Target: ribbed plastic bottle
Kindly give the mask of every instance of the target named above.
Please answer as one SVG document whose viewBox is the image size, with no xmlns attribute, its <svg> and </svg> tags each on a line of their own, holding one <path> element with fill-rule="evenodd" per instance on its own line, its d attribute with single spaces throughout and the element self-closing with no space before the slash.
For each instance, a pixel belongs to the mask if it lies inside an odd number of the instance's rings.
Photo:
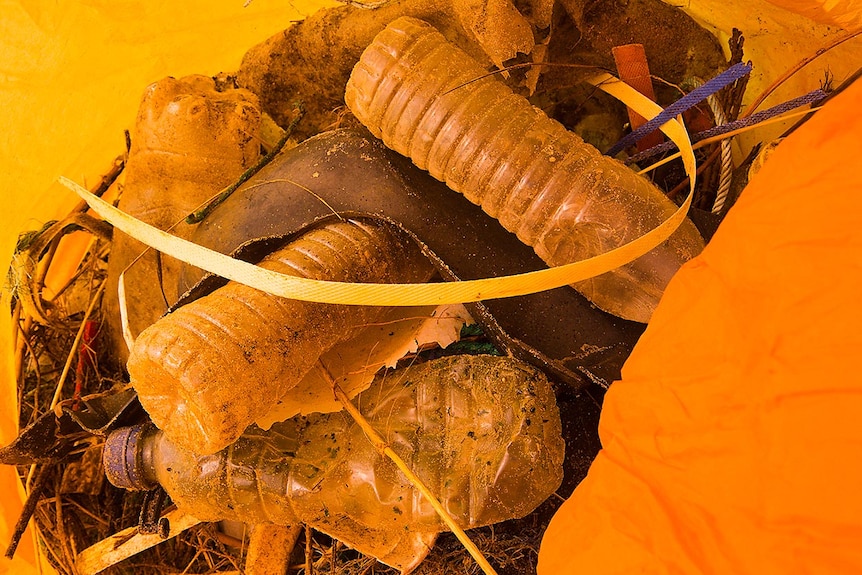
<svg viewBox="0 0 862 575">
<path fill-rule="evenodd" d="M 176 444 L 198 453 L 211 454 L 234 442 L 251 423 L 264 414 L 314 367 L 321 354 L 379 317 L 386 308 L 322 304 L 276 297 L 232 281 L 210 294 L 179 308 L 142 332 L 133 345 L 127 365 L 131 381 L 151 418 Z M 336 222 L 310 230 L 263 260 L 259 266 L 290 275 L 309 278 L 357 282 L 408 283 L 428 281 L 435 271 L 416 243 L 399 230 L 383 222 L 357 219 Z"/>
<path fill-rule="evenodd" d="M 345 101 L 355 116 L 390 148 L 412 159 L 415 164 L 470 200 L 529 245 L 550 266 L 566 264 L 603 253 L 639 237 L 665 220 L 677 209 L 654 185 L 616 160 L 608 158 L 495 79 L 466 53 L 448 42 L 434 27 L 414 18 L 402 17 L 388 25 L 373 41 L 354 68 L 346 88 Z M 703 241 L 693 224 L 687 219 L 667 241 L 644 256 L 624 267 L 572 285 L 601 309 L 630 320 L 647 322 L 671 277 L 683 263 L 703 250 Z"/>
<path fill-rule="evenodd" d="M 295 417 L 264 431 L 251 427 L 236 443 L 213 455 L 198 455 L 181 448 L 152 426 L 119 429 L 109 436 L 104 452 L 106 470 L 111 483 L 123 488 L 146 489 L 161 484 L 180 508 L 202 520 L 232 519 L 250 523 L 295 524 L 298 520 L 394 567 L 410 572 L 425 556 L 444 526 L 428 502 L 387 457 L 380 455 L 358 425 L 344 412 Z M 362 414 L 425 483 L 462 527 L 469 528 L 525 516 L 555 491 L 561 483 L 564 449 L 558 410 L 550 384 L 540 371 L 514 358 L 489 356 L 452 356 L 381 374 L 355 401 Z"/>
</svg>

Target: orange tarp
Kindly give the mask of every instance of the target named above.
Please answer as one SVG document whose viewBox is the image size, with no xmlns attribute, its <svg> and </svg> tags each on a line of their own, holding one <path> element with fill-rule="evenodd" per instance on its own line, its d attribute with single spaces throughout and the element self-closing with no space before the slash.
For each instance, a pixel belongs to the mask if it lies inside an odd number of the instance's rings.
<svg viewBox="0 0 862 575">
<path fill-rule="evenodd" d="M 859 369 L 862 329 L 862 169 L 862 81 L 858 81 L 780 145 L 746 189 L 704 252 L 675 275 L 648 327 L 605 400 L 599 429 L 603 447 L 587 478 L 556 514 L 543 540 L 539 563 L 540 575 L 567 573 L 612 574 L 728 573 L 742 574 L 862 573 L 862 376 Z"/>
</svg>

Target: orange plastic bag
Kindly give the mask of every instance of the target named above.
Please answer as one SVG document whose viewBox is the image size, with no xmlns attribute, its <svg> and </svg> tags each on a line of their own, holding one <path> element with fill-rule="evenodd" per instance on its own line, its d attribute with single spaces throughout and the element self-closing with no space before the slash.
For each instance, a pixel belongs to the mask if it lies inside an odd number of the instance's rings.
<svg viewBox="0 0 862 575">
<path fill-rule="evenodd" d="M 539 560 L 539 574 L 704 573 L 764 574 L 862 573 L 862 426 L 862 382 L 858 359 L 862 343 L 862 309 L 857 302 L 862 290 L 862 174 L 857 160 L 862 152 L 862 81 L 858 81 L 784 141 L 745 190 L 706 250 L 675 275 L 646 331 L 605 400 L 600 426 L 603 448 L 585 480 L 554 517 L 544 537 Z"/>
</svg>

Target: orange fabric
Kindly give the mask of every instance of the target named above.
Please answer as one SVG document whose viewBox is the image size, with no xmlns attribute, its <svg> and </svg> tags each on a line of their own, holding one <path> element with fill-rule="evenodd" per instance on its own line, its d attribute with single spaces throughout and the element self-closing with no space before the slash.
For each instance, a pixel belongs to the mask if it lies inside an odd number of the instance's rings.
<svg viewBox="0 0 862 575">
<path fill-rule="evenodd" d="M 546 532 L 539 558 L 539 575 L 566 573 L 613 574 L 727 573 L 742 574 L 862 573 L 862 377 L 859 366 L 862 337 L 862 172 L 857 161 L 862 152 L 862 81 L 858 81 L 782 143 L 746 189 L 703 254 L 685 266 L 672 281 L 649 326 L 605 400 L 600 426 L 603 448 L 583 483 L 560 509 Z"/>
</svg>

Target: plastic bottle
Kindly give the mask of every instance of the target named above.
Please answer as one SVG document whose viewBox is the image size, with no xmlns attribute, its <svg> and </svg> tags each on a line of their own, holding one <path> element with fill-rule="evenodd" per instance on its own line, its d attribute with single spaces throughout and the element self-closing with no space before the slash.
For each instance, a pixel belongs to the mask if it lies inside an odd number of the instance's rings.
<svg viewBox="0 0 862 575">
<path fill-rule="evenodd" d="M 476 204 L 531 247 L 550 266 L 568 263 L 606 252 L 646 233 L 677 209 L 655 186 L 616 160 L 604 156 L 491 76 L 478 64 L 429 25 L 415 18 L 403 17 L 389 24 L 363 53 L 346 86 L 345 102 L 357 118 L 389 147 L 411 158 L 415 164 Z M 672 275 L 686 261 L 703 250 L 703 240 L 688 219 L 665 243 L 628 265 L 573 286 L 600 308 L 624 318 L 646 323 Z"/>
<path fill-rule="evenodd" d="M 103 453 L 108 477 L 118 487 L 145 489 L 161 484 L 180 508 L 202 520 L 232 519 L 252 523 L 296 524 L 299 520 L 407 573 L 423 559 L 444 527 L 433 509 L 388 458 L 379 454 L 357 424 L 344 412 L 295 417 L 264 431 L 251 427 L 235 444 L 213 455 L 198 455 L 182 449 L 152 426 L 119 429 L 109 436 Z M 559 415 L 551 385 L 540 371 L 514 358 L 489 356 L 451 356 L 378 375 L 371 387 L 355 399 L 359 410 L 434 493 L 463 528 L 471 528 L 527 515 L 561 485 L 564 450 Z"/>
<path fill-rule="evenodd" d="M 172 234 L 188 239 L 195 228 L 183 222 L 184 217 L 234 181 L 258 160 L 260 114 L 257 97 L 249 91 L 241 89 L 220 89 L 211 77 L 193 75 L 178 79 L 165 78 L 149 86 L 141 100 L 124 174 L 125 180 L 119 208 L 139 219 L 163 230 L 170 228 Z M 112 241 L 105 306 L 112 346 L 118 358 L 125 362 L 128 352 L 122 336 L 117 289 L 119 275 L 125 271 L 126 303 L 129 329 L 134 337 L 162 316 L 178 297 L 177 282 L 182 262 L 165 255 L 160 255 L 125 234 L 116 234 Z"/>
<path fill-rule="evenodd" d="M 214 453 L 236 440 L 248 425 L 264 414 L 314 366 L 323 352 L 351 336 L 355 329 L 376 320 L 386 308 L 321 304 L 281 298 L 232 282 L 210 294 L 179 308 L 142 332 L 132 348 L 127 365 L 132 383 L 152 421 L 180 446 L 198 453 Z M 361 282 L 407 283 L 428 281 L 435 271 L 416 243 L 395 228 L 383 222 L 359 219 L 339 221 L 309 231 L 261 261 L 260 266 L 287 274 L 311 278 Z"/>
</svg>

